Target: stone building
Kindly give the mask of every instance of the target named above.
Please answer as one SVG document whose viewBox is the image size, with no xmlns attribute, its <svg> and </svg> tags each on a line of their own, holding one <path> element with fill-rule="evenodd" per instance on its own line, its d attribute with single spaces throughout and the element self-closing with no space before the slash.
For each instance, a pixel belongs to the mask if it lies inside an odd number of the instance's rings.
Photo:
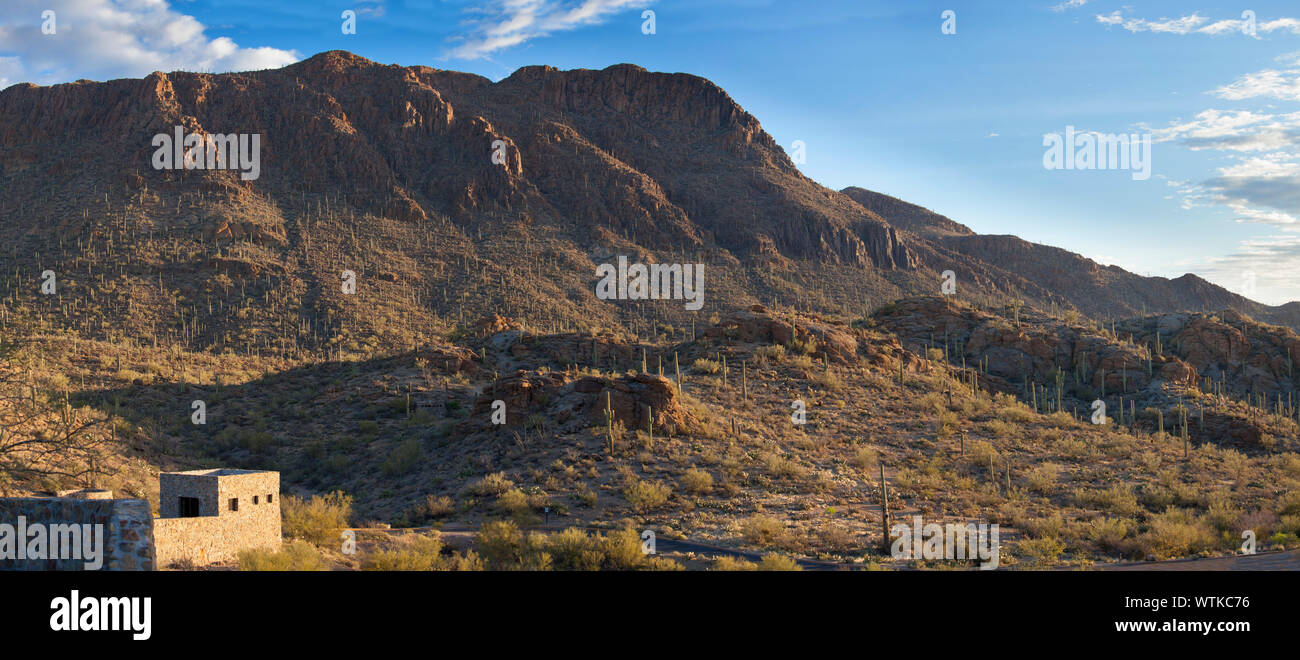
<svg viewBox="0 0 1300 660">
<path fill-rule="evenodd" d="M 256 548 L 278 549 L 282 543 L 278 472 L 228 469 L 215 469 L 160 474 L 160 517 L 153 522 L 158 567 L 168 567 L 176 563 L 199 565 L 234 560 L 240 550 Z"/>
<path fill-rule="evenodd" d="M 103 530 L 103 570 L 152 570 L 156 568 L 199 566 L 236 560 L 239 550 L 258 548 L 279 549 L 281 542 L 279 472 L 229 469 L 212 469 L 160 474 L 160 518 L 152 518 L 149 505 L 145 500 L 114 498 L 109 490 L 60 491 L 56 497 L 0 498 L 0 537 L 8 531 L 9 538 L 0 540 L 0 546 L 15 540 L 16 529 L 27 529 L 35 523 L 63 529 L 70 525 Z M 82 570 L 87 563 L 79 560 L 8 558 L 0 548 L 0 570 Z"/>
</svg>

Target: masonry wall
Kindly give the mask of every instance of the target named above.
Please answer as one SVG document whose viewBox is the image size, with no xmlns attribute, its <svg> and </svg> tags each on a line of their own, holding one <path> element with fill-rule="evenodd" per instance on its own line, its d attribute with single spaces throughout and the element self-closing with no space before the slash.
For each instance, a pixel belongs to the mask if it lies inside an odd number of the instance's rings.
<svg viewBox="0 0 1300 660">
<path fill-rule="evenodd" d="M 165 473 L 160 476 L 160 510 L 162 517 L 154 521 L 154 534 L 158 552 L 158 566 L 165 568 L 177 563 L 199 565 L 236 560 L 239 550 L 256 548 L 279 549 L 282 540 L 280 507 L 279 476 L 278 472 L 248 472 L 217 470 L 209 473 Z M 200 502 L 198 517 L 177 518 L 179 496 L 198 498 Z M 230 510 L 231 499 L 238 499 L 238 510 Z"/>
<path fill-rule="evenodd" d="M 153 570 L 157 567 L 152 512 L 146 500 L 120 499 L 111 500 L 50 498 L 0 498 L 0 523 L 17 526 L 19 516 L 24 517 L 27 524 L 38 522 L 46 525 L 65 524 L 102 524 L 106 538 L 103 544 L 103 565 L 99 570 L 121 571 L 138 570 Z M 84 570 L 84 559 L 10 560 L 0 558 L 0 570 Z"/>
</svg>

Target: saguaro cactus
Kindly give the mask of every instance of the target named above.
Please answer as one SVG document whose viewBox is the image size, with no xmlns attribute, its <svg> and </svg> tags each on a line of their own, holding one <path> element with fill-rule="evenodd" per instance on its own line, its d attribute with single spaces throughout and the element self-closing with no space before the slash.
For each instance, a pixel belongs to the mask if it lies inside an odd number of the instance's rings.
<svg viewBox="0 0 1300 660">
<path fill-rule="evenodd" d="M 882 531 L 882 554 L 886 555 L 890 555 L 889 526 L 889 496 L 883 468 L 883 460 L 878 460 L 882 505 L 881 521 Z"/>
</svg>

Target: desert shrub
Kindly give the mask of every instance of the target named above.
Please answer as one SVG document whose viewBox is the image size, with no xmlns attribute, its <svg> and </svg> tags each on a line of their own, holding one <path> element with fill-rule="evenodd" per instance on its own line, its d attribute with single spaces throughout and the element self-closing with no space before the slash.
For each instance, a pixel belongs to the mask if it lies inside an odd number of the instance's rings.
<svg viewBox="0 0 1300 660">
<path fill-rule="evenodd" d="M 683 571 L 686 569 L 679 563 L 670 559 L 659 557 L 649 557 L 644 566 L 644 570 L 651 571 Z"/>
<path fill-rule="evenodd" d="M 544 535 L 535 533 L 525 535 L 513 521 L 489 521 L 482 525 L 476 539 L 476 547 L 487 567 L 494 570 L 550 570 L 552 562 L 552 558 L 547 548 L 547 541 Z"/>
<path fill-rule="evenodd" d="M 427 534 L 417 534 L 395 539 L 394 547 L 376 550 L 365 556 L 361 563 L 362 570 L 381 571 L 420 571 L 443 570 L 447 568 L 442 559 L 443 543 L 438 532 L 434 531 Z"/>
<path fill-rule="evenodd" d="M 971 460 L 978 466 L 986 466 L 991 462 L 996 462 L 998 457 L 998 453 L 990 443 L 986 441 L 981 440 L 973 443 L 971 447 Z"/>
<path fill-rule="evenodd" d="M 1161 511 L 1179 502 L 1178 493 L 1171 487 L 1160 484 L 1146 484 L 1141 489 L 1140 499 L 1143 505 L 1149 509 L 1156 511 Z"/>
<path fill-rule="evenodd" d="M 438 496 L 428 495 L 419 511 L 427 518 L 439 518 L 451 514 L 455 509 L 454 503 L 449 496 Z"/>
<path fill-rule="evenodd" d="M 755 514 L 741 521 L 740 526 L 741 534 L 745 541 L 752 544 L 763 546 L 775 545 L 783 541 L 786 534 L 785 524 L 780 520 L 759 514 Z"/>
<path fill-rule="evenodd" d="M 868 447 L 859 447 L 854 453 L 851 463 L 861 470 L 867 471 L 876 468 L 878 464 L 878 454 L 874 448 Z"/>
<path fill-rule="evenodd" d="M 1050 565 L 1056 563 L 1065 546 L 1057 539 L 1053 537 L 1043 537 L 1034 539 L 1024 540 L 1017 544 L 1017 554 L 1032 564 L 1039 565 Z"/>
<path fill-rule="evenodd" d="M 414 438 L 409 438 L 403 442 L 390 453 L 381 466 L 383 473 L 387 475 L 394 475 L 403 474 L 410 471 L 419 459 L 421 452 L 420 441 Z"/>
<path fill-rule="evenodd" d="M 765 452 L 759 457 L 764 466 L 765 470 L 771 477 L 779 479 L 784 478 L 800 478 L 807 474 L 807 469 L 794 460 L 778 454 Z"/>
<path fill-rule="evenodd" d="M 695 494 L 707 494 L 712 490 L 713 482 L 713 478 L 711 474 L 704 470 L 696 468 L 690 468 L 684 474 L 682 480 L 682 484 L 686 491 Z"/>
<path fill-rule="evenodd" d="M 1279 532 L 1296 536 L 1300 536 L 1300 515 L 1286 515 L 1281 517 L 1277 525 Z"/>
<path fill-rule="evenodd" d="M 996 414 L 1002 421 L 1013 424 L 1018 424 L 1022 425 L 1033 421 L 1035 417 L 1035 413 L 1029 408 L 1010 395 L 999 394 L 998 406 Z"/>
<path fill-rule="evenodd" d="M 757 564 L 740 558 L 729 556 L 721 556 L 716 559 L 713 564 L 712 569 L 718 571 L 752 571 L 757 570 Z"/>
<path fill-rule="evenodd" d="M 1120 515 L 1134 515 L 1141 510 L 1132 489 L 1124 485 L 1116 484 L 1105 490 L 1075 489 L 1073 496 L 1076 503 L 1081 506 L 1107 510 Z"/>
<path fill-rule="evenodd" d="M 283 532 L 285 536 L 303 540 L 322 546 L 332 545 L 340 542 L 342 531 L 348 526 L 351 513 L 352 497 L 340 491 L 336 491 L 323 495 L 312 496 L 308 501 L 291 495 L 283 497 L 281 505 Z"/>
<path fill-rule="evenodd" d="M 501 568 L 515 561 L 523 541 L 523 535 L 513 521 L 490 521 L 484 523 L 476 537 L 476 549 L 488 566 L 495 568 Z"/>
<path fill-rule="evenodd" d="M 1087 533 L 1090 540 L 1104 550 L 1114 552 L 1123 551 L 1125 541 L 1131 529 L 1130 523 L 1124 519 L 1104 517 L 1092 521 L 1089 525 Z"/>
<path fill-rule="evenodd" d="M 320 571 L 329 570 L 319 551 L 312 544 L 301 541 L 291 541 L 284 544 L 280 550 L 258 549 L 241 550 L 238 554 L 238 563 L 240 571 Z"/>
<path fill-rule="evenodd" d="M 1203 517 L 1204 521 L 1217 531 L 1227 531 L 1235 529 L 1237 521 L 1241 516 L 1241 511 L 1224 493 L 1216 493 L 1209 498 L 1209 505 Z"/>
<path fill-rule="evenodd" d="M 554 570 L 594 571 L 599 570 L 604 562 L 605 556 L 600 540 L 579 529 L 569 528 L 551 535 L 547 539 L 547 550 L 552 558 Z"/>
<path fill-rule="evenodd" d="M 699 358 L 694 361 L 691 366 L 692 370 L 698 373 L 709 374 L 717 374 L 721 372 L 722 367 L 720 361 L 711 360 L 704 358 Z"/>
<path fill-rule="evenodd" d="M 641 536 L 631 527 L 609 532 L 601 541 L 607 566 L 614 569 L 634 569 L 642 566 L 647 559 L 641 548 Z"/>
<path fill-rule="evenodd" d="M 803 355 L 792 355 L 787 360 L 787 364 L 793 368 L 806 370 L 811 368 L 813 364 L 812 360 L 809 356 Z"/>
<path fill-rule="evenodd" d="M 984 430 L 994 437 L 1002 439 L 1009 439 L 1018 437 L 1020 428 L 1018 425 L 1002 421 L 1002 420 L 995 419 L 989 421 L 984 424 Z"/>
<path fill-rule="evenodd" d="M 840 378 L 833 372 L 829 370 L 825 370 L 814 375 L 811 380 L 816 385 L 824 389 L 833 391 L 841 388 L 843 384 Z"/>
<path fill-rule="evenodd" d="M 1188 510 L 1171 508 L 1161 514 L 1152 516 L 1148 523 L 1148 530 L 1136 538 L 1136 546 L 1143 554 L 1153 555 L 1157 558 L 1175 558 L 1189 556 L 1211 548 L 1215 543 L 1215 535 Z"/>
<path fill-rule="evenodd" d="M 1293 490 L 1284 495 L 1279 502 L 1278 515 L 1300 515 L 1300 490 Z"/>
<path fill-rule="evenodd" d="M 1094 448 L 1087 443 L 1076 438 L 1064 438 L 1055 443 L 1055 449 L 1061 456 L 1076 459 L 1088 457 L 1094 453 Z"/>
<path fill-rule="evenodd" d="M 624 490 L 624 495 L 627 500 L 637 512 L 645 512 L 658 508 L 666 503 L 671 492 L 670 488 L 664 484 L 637 479 L 628 484 Z"/>
<path fill-rule="evenodd" d="M 457 554 L 453 555 L 447 559 L 447 569 L 453 571 L 480 571 L 484 570 L 484 563 L 475 551 L 470 550 L 462 554 Z"/>
<path fill-rule="evenodd" d="M 527 495 L 521 490 L 517 488 L 513 488 L 499 495 L 496 503 L 499 508 L 508 513 L 519 513 L 529 511 L 530 509 Z"/>
<path fill-rule="evenodd" d="M 764 571 L 801 571 L 802 567 L 792 558 L 787 556 L 775 553 L 768 553 L 763 555 L 757 567 L 757 570 Z"/>
<path fill-rule="evenodd" d="M 806 337 L 794 337 L 786 344 L 792 353 L 800 355 L 807 355 L 815 352 L 817 348 L 817 342 L 812 336 Z"/>
<path fill-rule="evenodd" d="M 1030 470 L 1026 477 L 1026 481 L 1029 488 L 1040 493 L 1048 493 L 1055 488 L 1059 477 L 1060 466 L 1054 463 L 1043 463 Z"/>
<path fill-rule="evenodd" d="M 761 359 L 774 364 L 779 364 L 785 359 L 786 351 L 784 345 L 761 346 L 755 349 L 755 355 Z"/>
<path fill-rule="evenodd" d="M 469 494 L 482 497 L 495 496 L 500 496 L 514 487 L 514 483 L 506 477 L 505 472 L 497 472 L 486 475 L 468 486 L 466 490 Z"/>
<path fill-rule="evenodd" d="M 1064 525 L 1064 521 L 1059 513 L 1055 513 L 1050 516 L 1038 518 L 1031 518 L 1021 521 L 1021 525 L 1028 536 L 1035 538 L 1048 538 L 1059 539 Z"/>
</svg>

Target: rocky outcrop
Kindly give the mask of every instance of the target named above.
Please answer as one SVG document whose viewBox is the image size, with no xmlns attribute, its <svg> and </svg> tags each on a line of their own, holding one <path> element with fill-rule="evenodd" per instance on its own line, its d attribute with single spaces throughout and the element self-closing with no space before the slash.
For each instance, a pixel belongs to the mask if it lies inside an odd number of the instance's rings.
<svg viewBox="0 0 1300 660">
<path fill-rule="evenodd" d="M 505 402 L 506 426 L 516 426 L 526 423 L 532 415 L 541 413 L 549 421 L 561 425 L 591 426 L 605 423 L 606 408 L 612 411 L 613 418 L 632 430 L 647 428 L 647 422 L 651 420 L 656 431 L 671 434 L 689 432 L 698 428 L 699 422 L 683 405 L 675 384 L 668 378 L 651 374 L 632 374 L 616 377 L 587 376 L 575 379 L 565 372 L 541 372 L 520 370 L 485 387 L 475 402 L 471 419 L 465 423 L 475 428 L 487 428 L 495 400 Z"/>
</svg>

